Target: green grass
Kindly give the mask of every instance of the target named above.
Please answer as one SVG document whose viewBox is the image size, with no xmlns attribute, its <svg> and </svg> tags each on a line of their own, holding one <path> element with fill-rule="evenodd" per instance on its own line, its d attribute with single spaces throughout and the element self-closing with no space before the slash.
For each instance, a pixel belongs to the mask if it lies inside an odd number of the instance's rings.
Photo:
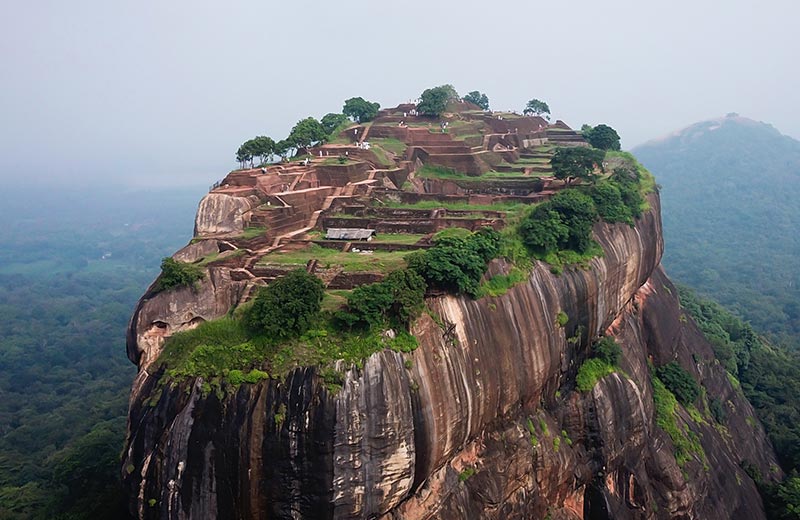
<svg viewBox="0 0 800 520">
<path fill-rule="evenodd" d="M 267 232 L 267 228 L 261 227 L 249 227 L 245 228 L 241 235 L 240 235 L 235 238 L 240 238 L 243 240 L 251 240 L 262 235 Z"/>
<path fill-rule="evenodd" d="M 677 408 L 678 404 L 677 399 L 664 385 L 657 376 L 652 376 L 652 382 L 656 421 L 657 425 L 669 435 L 675 448 L 675 458 L 678 465 L 682 467 L 691 459 L 693 454 L 698 456 L 701 460 L 705 461 L 705 454 L 696 434 L 690 430 L 686 430 L 678 424 Z"/>
<path fill-rule="evenodd" d="M 371 146 L 370 150 L 377 158 L 380 165 L 384 167 L 391 167 L 395 165 L 394 159 L 388 155 L 386 151 L 382 147 L 378 146 Z"/>
<path fill-rule="evenodd" d="M 328 290 L 323 297 L 321 308 L 322 312 L 328 311 L 333 312 L 341 308 L 346 302 L 347 296 L 352 292 L 349 290 Z"/>
<path fill-rule="evenodd" d="M 471 204 L 467 202 L 458 202 L 432 201 L 421 201 L 412 204 L 390 201 L 386 201 L 383 207 L 399 209 L 437 209 L 441 208 L 456 211 L 493 211 L 514 212 L 531 205 L 523 203 L 513 203 L 509 202 L 505 203 L 485 204 Z"/>
<path fill-rule="evenodd" d="M 603 257 L 604 253 L 600 245 L 593 241 L 591 245 L 584 253 L 580 253 L 570 250 L 563 250 L 551 252 L 543 256 L 539 255 L 537 258 L 545 262 L 551 266 L 551 271 L 556 274 L 560 274 L 567 265 L 576 265 L 582 269 L 588 269 L 590 260 L 596 257 Z"/>
<path fill-rule="evenodd" d="M 327 166 L 346 166 L 360 163 L 361 161 L 355 159 L 351 159 L 347 157 L 343 157 L 344 160 L 340 160 L 339 157 L 330 157 L 324 160 L 323 160 L 321 164 Z"/>
<path fill-rule="evenodd" d="M 535 158 L 519 158 L 515 164 L 520 165 L 546 165 L 550 163 L 550 159 L 543 157 L 539 157 Z"/>
<path fill-rule="evenodd" d="M 407 146 L 404 142 L 394 138 L 377 138 L 373 139 L 369 139 L 370 144 L 379 146 L 384 149 L 398 156 L 400 156 L 404 154 L 407 148 Z"/>
<path fill-rule="evenodd" d="M 282 253 L 278 252 L 267 255 L 258 263 L 263 264 L 298 265 L 303 266 L 307 264 L 308 260 L 317 259 L 321 265 L 341 266 L 347 272 L 377 272 L 386 273 L 403 268 L 406 264 L 404 258 L 410 252 L 406 251 L 389 252 L 383 251 L 375 251 L 369 254 L 349 252 L 345 252 L 335 249 L 325 248 L 315 244 L 311 245 L 303 249 Z M 369 243 L 359 243 L 359 248 L 369 248 Z"/>
<path fill-rule="evenodd" d="M 385 348 L 403 352 L 413 351 L 417 345 L 416 338 L 403 331 L 394 339 L 384 339 L 378 330 L 355 332 L 339 330 L 334 323 L 330 313 L 322 313 L 311 329 L 301 336 L 280 342 L 274 338 L 252 333 L 238 320 L 226 317 L 206 322 L 194 329 L 176 333 L 166 341 L 162 353 L 157 362 L 165 366 L 167 378 L 177 381 L 200 377 L 220 389 L 222 381 L 232 385 L 257 382 L 268 377 L 282 377 L 295 367 L 304 366 L 318 366 L 330 369 L 333 362 L 342 358 L 346 363 L 360 365 L 363 359 Z M 330 373 L 327 379 L 336 379 Z"/>
<path fill-rule="evenodd" d="M 493 276 L 492 278 L 482 283 L 479 289 L 478 298 L 487 296 L 496 297 L 505 294 L 508 290 L 514 286 L 527 281 L 528 277 L 527 273 L 520 269 L 513 267 L 507 275 L 502 274 Z"/>
<path fill-rule="evenodd" d="M 380 234 L 375 236 L 372 241 L 374 243 L 388 243 L 412 245 L 417 243 L 427 235 L 423 234 L 412 234 L 390 233 L 383 234 Z"/>
<path fill-rule="evenodd" d="M 616 368 L 600 359 L 592 358 L 585 361 L 579 370 L 576 379 L 576 385 L 581 392 L 587 392 L 591 391 L 597 382 L 604 377 L 615 372 Z"/>
<path fill-rule="evenodd" d="M 417 177 L 425 178 L 444 179 L 463 179 L 468 176 L 453 169 L 440 166 L 432 165 L 425 165 L 417 171 Z"/>
<path fill-rule="evenodd" d="M 435 242 L 441 239 L 446 238 L 465 238 L 471 235 L 471 231 L 467 229 L 463 228 L 454 227 L 444 229 L 438 232 L 433 236 L 432 241 Z"/>
</svg>

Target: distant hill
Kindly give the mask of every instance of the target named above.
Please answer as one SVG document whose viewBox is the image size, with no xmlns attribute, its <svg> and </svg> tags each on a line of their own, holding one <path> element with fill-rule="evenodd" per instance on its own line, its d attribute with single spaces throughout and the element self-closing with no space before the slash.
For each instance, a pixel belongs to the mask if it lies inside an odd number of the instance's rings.
<svg viewBox="0 0 800 520">
<path fill-rule="evenodd" d="M 800 181 L 800 142 L 783 135 L 772 126 L 732 114 L 725 117 L 698 123 L 664 138 L 652 141 L 636 148 L 632 151 L 655 175 L 662 187 L 663 217 L 666 246 L 664 265 L 673 278 L 690 285 L 719 301 L 774 337 L 800 345 Z"/>
</svg>

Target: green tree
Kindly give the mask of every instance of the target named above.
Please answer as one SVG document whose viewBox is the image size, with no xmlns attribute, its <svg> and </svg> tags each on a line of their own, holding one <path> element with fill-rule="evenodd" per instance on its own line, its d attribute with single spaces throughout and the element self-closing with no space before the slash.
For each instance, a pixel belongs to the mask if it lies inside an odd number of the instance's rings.
<svg viewBox="0 0 800 520">
<path fill-rule="evenodd" d="M 601 218 L 610 223 L 621 222 L 633 224 L 633 216 L 631 210 L 624 202 L 619 187 L 613 181 L 605 181 L 599 183 L 590 190 L 589 193 Z"/>
<path fill-rule="evenodd" d="M 285 159 L 290 150 L 294 147 L 293 143 L 288 140 L 289 139 L 285 139 L 276 142 L 274 146 L 274 153 Z"/>
<path fill-rule="evenodd" d="M 248 162 L 252 168 L 253 164 L 253 158 L 257 155 L 258 147 L 255 139 L 249 139 L 242 144 L 238 149 L 236 155 L 236 159 L 240 164 L 243 169 Z"/>
<path fill-rule="evenodd" d="M 607 336 L 602 336 L 594 345 L 592 351 L 593 357 L 600 359 L 610 365 L 615 366 L 619 365 L 622 355 L 622 350 L 618 343 L 611 337 Z"/>
<path fill-rule="evenodd" d="M 417 109 L 420 113 L 435 116 L 441 115 L 446 109 L 448 102 L 458 99 L 458 95 L 453 86 L 448 84 L 427 89 L 420 95 L 420 102 L 417 106 Z"/>
<path fill-rule="evenodd" d="M 526 115 L 545 116 L 548 121 L 549 120 L 550 112 L 549 106 L 544 102 L 535 98 L 528 101 L 525 108 L 522 112 Z"/>
<path fill-rule="evenodd" d="M 328 135 L 321 123 L 312 117 L 308 117 L 299 121 L 294 126 L 286 139 L 296 148 L 307 148 L 326 139 Z"/>
<path fill-rule="evenodd" d="M 349 326 L 400 326 L 406 328 L 419 314 L 424 306 L 424 298 L 426 287 L 425 281 L 417 272 L 407 269 L 402 269 L 389 274 L 383 281 L 358 287 L 348 296 L 346 309 L 337 313 L 337 318 Z"/>
<path fill-rule="evenodd" d="M 205 273 L 203 269 L 196 265 L 178 261 L 170 257 L 166 257 L 162 259 L 161 268 L 161 274 L 157 280 L 154 287 L 156 291 L 166 290 L 173 287 L 184 286 L 191 286 L 196 282 L 204 278 Z"/>
<path fill-rule="evenodd" d="M 552 209 L 552 205 L 547 202 L 536 207 L 520 224 L 519 231 L 524 244 L 532 251 L 541 255 L 545 255 L 550 252 L 558 250 L 567 240 L 569 236 L 569 228 L 561 219 L 560 214 Z"/>
<path fill-rule="evenodd" d="M 324 294 L 324 285 L 318 278 L 308 273 L 303 269 L 298 269 L 272 282 L 265 288 L 261 289 L 255 298 L 253 304 L 244 317 L 246 325 L 255 330 L 264 332 L 268 335 L 275 338 L 284 338 L 301 334 L 307 330 L 319 312 Z"/>
<path fill-rule="evenodd" d="M 618 188 L 623 202 L 628 208 L 632 216 L 637 218 L 641 215 L 644 202 L 644 198 L 641 193 L 640 188 L 640 181 L 641 177 L 638 171 L 634 168 L 615 168 L 610 179 Z"/>
<path fill-rule="evenodd" d="M 348 121 L 348 117 L 346 115 L 338 113 L 328 113 L 319 120 L 328 136 L 331 136 L 335 129 L 346 121 Z"/>
<path fill-rule="evenodd" d="M 271 159 L 274 153 L 275 142 L 270 137 L 264 136 L 258 136 L 252 140 L 251 150 L 253 155 L 259 157 L 262 164 Z"/>
<path fill-rule="evenodd" d="M 620 137 L 616 131 L 611 127 L 605 124 L 601 124 L 582 132 L 584 136 L 593 147 L 604 150 L 613 150 L 618 151 L 621 149 L 620 144 Z"/>
<path fill-rule="evenodd" d="M 656 376 L 663 382 L 664 386 L 672 392 L 680 403 L 687 406 L 693 403 L 700 396 L 700 387 L 691 375 L 679 364 L 675 360 L 656 369 Z"/>
<path fill-rule="evenodd" d="M 479 107 L 484 110 L 489 110 L 489 100 L 486 94 L 482 93 L 478 91 L 472 91 L 464 96 L 463 100 L 471 103 Z"/>
<path fill-rule="evenodd" d="M 346 100 L 343 108 L 342 113 L 357 122 L 362 123 L 370 121 L 375 118 L 380 108 L 380 104 L 375 102 L 370 102 L 360 97 L 355 97 Z"/>
<path fill-rule="evenodd" d="M 124 421 L 115 420 L 102 422 L 95 425 L 90 432 L 80 437 L 52 456 L 53 472 L 52 478 L 55 486 L 65 486 L 65 492 L 53 501 L 54 513 L 63 515 L 54 518 L 66 518 L 78 520 L 127 518 L 126 501 L 118 475 L 120 431 L 124 432 Z"/>
<path fill-rule="evenodd" d="M 477 295 L 481 279 L 486 269 L 487 262 L 498 254 L 500 237 L 497 232 L 487 229 L 465 237 L 449 236 L 438 239 L 433 247 L 425 251 L 413 253 L 407 257 L 408 267 L 421 275 L 430 286 L 460 294 Z"/>
<path fill-rule="evenodd" d="M 570 249 L 579 253 L 585 252 L 591 243 L 591 236 L 593 224 L 597 218 L 597 213 L 592 199 L 587 195 L 575 189 L 568 189 L 560 192 L 551 198 L 550 203 L 553 210 L 559 213 L 561 220 L 567 227 L 569 231 L 567 239 L 563 244 L 563 248 Z"/>
<path fill-rule="evenodd" d="M 602 169 L 602 162 L 605 156 L 606 151 L 581 147 L 566 147 L 564 148 L 558 148 L 551 159 L 551 166 L 553 170 L 553 174 L 557 179 L 564 180 L 568 184 L 577 179 L 592 181 L 597 177 L 594 172 L 596 168 Z"/>
</svg>

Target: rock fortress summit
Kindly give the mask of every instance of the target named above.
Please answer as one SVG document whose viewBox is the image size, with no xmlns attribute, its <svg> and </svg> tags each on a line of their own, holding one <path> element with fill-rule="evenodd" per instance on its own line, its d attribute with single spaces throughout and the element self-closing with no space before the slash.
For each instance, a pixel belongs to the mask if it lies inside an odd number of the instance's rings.
<svg viewBox="0 0 800 520">
<path fill-rule="evenodd" d="M 298 146 L 294 159 L 230 172 L 199 203 L 192 242 L 161 264 L 163 272 L 139 301 L 128 328 L 128 356 L 140 368 L 132 389 L 122 472 L 132 514 L 141 519 L 276 518 L 489 519 L 690 519 L 765 518 L 760 497 L 743 464 L 779 478 L 775 455 L 748 402 L 719 365 L 709 344 L 678 304 L 676 291 L 659 266 L 663 248 L 659 196 L 652 176 L 628 153 L 600 149 L 591 135 L 541 117 L 485 111 L 466 101 L 451 98 L 440 111 L 409 103 L 381 110 L 366 122 L 343 122 L 326 137 Z M 711 398 L 725 404 L 726 416 L 720 423 L 710 411 Z"/>
</svg>

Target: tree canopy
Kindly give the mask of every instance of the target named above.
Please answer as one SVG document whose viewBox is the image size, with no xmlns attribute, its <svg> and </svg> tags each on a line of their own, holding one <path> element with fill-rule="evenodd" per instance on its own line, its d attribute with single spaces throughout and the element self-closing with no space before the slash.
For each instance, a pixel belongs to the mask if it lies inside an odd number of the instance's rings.
<svg viewBox="0 0 800 520">
<path fill-rule="evenodd" d="M 598 168 L 602 168 L 602 162 L 605 156 L 605 151 L 601 150 L 582 147 L 565 147 L 563 148 L 558 148 L 551 159 L 551 165 L 554 175 L 557 179 L 564 180 L 569 184 L 576 179 L 592 181 L 595 179 L 594 169 Z"/>
<path fill-rule="evenodd" d="M 359 286 L 348 296 L 346 309 L 338 312 L 336 317 L 343 323 L 351 327 L 359 326 L 368 328 L 372 326 L 396 326 L 407 328 L 411 321 L 416 318 L 424 307 L 424 297 L 427 286 L 423 278 L 413 270 L 406 269 L 391 272 L 382 282 Z"/>
<path fill-rule="evenodd" d="M 673 393 L 679 402 L 685 406 L 693 404 L 700 395 L 700 387 L 688 371 L 683 368 L 679 363 L 673 361 L 656 369 L 656 375 L 661 380 L 665 387 Z"/>
<path fill-rule="evenodd" d="M 452 85 L 447 84 L 427 89 L 420 95 L 420 102 L 417 106 L 417 110 L 423 114 L 437 116 L 441 115 L 445 110 L 449 101 L 458 99 L 458 94 Z"/>
<path fill-rule="evenodd" d="M 301 334 L 307 330 L 319 312 L 324 294 L 324 286 L 318 278 L 308 273 L 303 269 L 298 269 L 278 279 L 259 291 L 245 317 L 245 323 L 254 330 L 262 331 L 275 338 L 283 338 Z"/>
<path fill-rule="evenodd" d="M 605 124 L 601 124 L 594 127 L 583 125 L 582 129 L 582 133 L 586 139 L 593 147 L 604 150 L 613 150 L 617 151 L 621 149 L 620 144 L 620 137 L 616 131 L 611 127 Z"/>
<path fill-rule="evenodd" d="M 374 102 L 370 102 L 360 97 L 355 97 L 346 100 L 342 112 L 345 115 L 360 123 L 371 121 L 377 114 L 381 104 Z"/>
<path fill-rule="evenodd" d="M 471 91 L 463 97 L 463 100 L 471 103 L 479 107 L 484 110 L 489 110 L 489 100 L 486 94 L 482 93 L 478 91 Z"/>
<path fill-rule="evenodd" d="M 569 235 L 569 230 L 567 226 L 562 220 L 560 214 L 552 209 L 551 205 L 546 203 L 536 207 L 532 213 L 520 223 L 519 231 L 525 245 L 533 252 L 544 255 L 551 251 L 555 251 L 565 244 Z"/>
<path fill-rule="evenodd" d="M 523 113 L 527 115 L 541 116 L 546 115 L 546 117 L 549 121 L 550 110 L 548 104 L 540 100 L 534 98 L 528 101 Z"/>
<path fill-rule="evenodd" d="M 311 116 L 298 122 L 292 129 L 286 141 L 296 148 L 307 148 L 326 139 L 328 134 L 321 123 Z"/>
<path fill-rule="evenodd" d="M 448 236 L 438 239 L 433 247 L 425 251 L 413 253 L 407 257 L 409 268 L 420 274 L 430 286 L 460 294 L 477 295 L 481 278 L 485 272 L 487 263 L 499 253 L 500 234 L 490 228 L 485 228 L 465 237 L 457 236 Z"/>
<path fill-rule="evenodd" d="M 345 122 L 348 121 L 348 117 L 346 115 L 339 113 L 329 113 L 321 118 L 320 122 L 328 136 L 331 136 L 335 129 L 341 125 Z"/>
<path fill-rule="evenodd" d="M 283 158 L 285 158 L 290 150 L 295 146 L 287 139 L 282 139 L 284 140 L 277 141 L 274 146 L 274 153 L 278 155 Z"/>
<path fill-rule="evenodd" d="M 236 160 L 244 167 L 245 163 L 250 162 L 252 167 L 254 157 L 259 157 L 262 164 L 270 159 L 274 153 L 275 142 L 269 137 L 265 136 L 258 136 L 247 141 L 240 146 L 236 154 Z"/>
<path fill-rule="evenodd" d="M 592 227 L 598 215 L 593 202 L 589 196 L 575 189 L 568 189 L 558 193 L 549 201 L 553 210 L 559 214 L 563 223 L 568 227 L 569 233 L 565 244 L 565 248 L 581 253 L 587 250 L 591 241 Z"/>
</svg>

